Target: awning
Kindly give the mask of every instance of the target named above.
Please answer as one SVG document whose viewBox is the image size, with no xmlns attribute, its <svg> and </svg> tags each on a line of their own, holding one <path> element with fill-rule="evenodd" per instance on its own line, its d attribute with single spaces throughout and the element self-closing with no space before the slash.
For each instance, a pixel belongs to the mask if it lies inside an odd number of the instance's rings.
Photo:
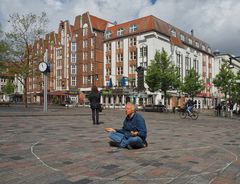
<svg viewBox="0 0 240 184">
<path fill-rule="evenodd" d="M 60 91 L 54 91 L 52 92 L 48 92 L 48 95 L 57 96 L 67 96 L 66 92 Z"/>
</svg>

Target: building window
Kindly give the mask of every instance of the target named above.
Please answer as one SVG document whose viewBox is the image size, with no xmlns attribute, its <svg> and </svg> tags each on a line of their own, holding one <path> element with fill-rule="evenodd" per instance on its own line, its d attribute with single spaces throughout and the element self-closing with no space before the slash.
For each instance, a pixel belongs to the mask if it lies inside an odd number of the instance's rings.
<svg viewBox="0 0 240 184">
<path fill-rule="evenodd" d="M 137 56 L 137 55 L 136 51 L 132 51 L 131 53 L 130 51 L 130 60 L 136 60 Z"/>
<path fill-rule="evenodd" d="M 84 64 L 83 67 L 83 72 L 87 72 L 87 64 Z"/>
<path fill-rule="evenodd" d="M 117 36 L 123 36 L 124 34 L 124 29 L 123 28 L 119 28 L 117 31 Z"/>
<path fill-rule="evenodd" d="M 111 56 L 106 56 L 106 63 L 109 64 L 111 63 Z"/>
<path fill-rule="evenodd" d="M 118 62 L 122 62 L 123 60 L 123 54 L 121 53 L 120 52 L 117 56 L 117 60 Z"/>
<path fill-rule="evenodd" d="M 88 44 L 88 41 L 87 40 L 83 40 L 83 48 L 87 48 Z"/>
<path fill-rule="evenodd" d="M 199 44 L 196 40 L 195 44 L 197 48 L 199 48 Z"/>
<path fill-rule="evenodd" d="M 189 44 L 193 45 L 192 44 L 192 39 L 190 37 L 188 40 Z"/>
<path fill-rule="evenodd" d="M 65 45 L 65 34 L 64 29 L 62 29 L 61 34 L 61 44 L 64 45 Z"/>
<path fill-rule="evenodd" d="M 92 49 L 91 54 L 91 59 L 94 59 L 94 51 Z"/>
<path fill-rule="evenodd" d="M 193 67 L 196 72 L 199 72 L 199 65 L 197 64 L 199 64 L 197 59 L 195 58 L 193 61 Z"/>
<path fill-rule="evenodd" d="M 71 56 L 71 61 L 72 63 L 76 63 L 76 53 L 72 53 Z"/>
<path fill-rule="evenodd" d="M 93 48 L 94 44 L 94 38 L 91 38 L 91 45 Z"/>
<path fill-rule="evenodd" d="M 111 51 L 111 43 L 106 43 L 106 49 L 107 53 L 109 51 Z"/>
<path fill-rule="evenodd" d="M 171 35 L 175 37 L 176 37 L 176 30 L 174 29 L 171 30 Z"/>
<path fill-rule="evenodd" d="M 136 31 L 137 30 L 137 26 L 135 25 L 131 25 L 129 28 L 129 32 L 131 33 Z"/>
<path fill-rule="evenodd" d="M 112 34 L 112 32 L 110 31 L 105 31 L 105 39 L 107 39 L 111 38 Z"/>
<path fill-rule="evenodd" d="M 76 74 L 76 65 L 71 65 L 71 74 Z"/>
<path fill-rule="evenodd" d="M 187 76 L 188 72 L 191 68 L 191 60 L 188 55 L 187 57 L 186 55 L 185 60 L 185 68 L 186 74 Z"/>
<path fill-rule="evenodd" d="M 88 58 L 87 52 L 83 52 L 83 60 L 87 60 L 87 56 Z"/>
<path fill-rule="evenodd" d="M 205 52 L 206 48 L 204 45 L 203 46 L 202 44 L 202 48 Z"/>
<path fill-rule="evenodd" d="M 84 24 L 83 27 L 83 36 L 87 36 L 88 32 L 88 24 Z"/>
<path fill-rule="evenodd" d="M 119 40 L 118 42 L 117 40 L 117 49 L 122 49 L 123 47 L 123 40 Z"/>
<path fill-rule="evenodd" d="M 180 37 L 181 42 L 182 41 L 185 41 L 185 37 L 181 32 Z"/>
<path fill-rule="evenodd" d="M 107 76 L 111 75 L 111 69 L 110 68 L 106 68 L 106 75 L 109 75 Z"/>
<path fill-rule="evenodd" d="M 137 42 L 137 41 L 136 37 L 131 37 L 129 41 L 129 43 L 130 47 L 135 46 L 136 46 Z"/>
<path fill-rule="evenodd" d="M 76 52 L 76 42 L 72 42 L 71 47 L 72 45 L 71 50 L 72 52 Z"/>
<path fill-rule="evenodd" d="M 131 74 L 135 74 L 136 70 L 136 66 L 134 65 L 130 65 L 129 70 L 130 75 Z"/>
<path fill-rule="evenodd" d="M 140 57 L 147 57 L 148 47 L 146 46 L 144 46 L 140 48 Z"/>
<path fill-rule="evenodd" d="M 123 73 L 123 67 L 117 67 L 117 73 L 118 75 L 122 75 Z"/>
<path fill-rule="evenodd" d="M 89 77 L 85 76 L 83 78 L 83 84 L 87 84 L 88 80 L 88 78 Z"/>
</svg>

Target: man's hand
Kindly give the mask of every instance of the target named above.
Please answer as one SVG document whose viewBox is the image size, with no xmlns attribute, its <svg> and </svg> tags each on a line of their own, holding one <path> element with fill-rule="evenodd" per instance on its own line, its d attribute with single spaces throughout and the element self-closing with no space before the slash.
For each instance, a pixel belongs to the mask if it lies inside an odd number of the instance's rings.
<svg viewBox="0 0 240 184">
<path fill-rule="evenodd" d="M 116 130 L 112 128 L 105 128 L 105 131 L 108 132 L 116 132 Z"/>
<path fill-rule="evenodd" d="M 138 131 L 131 131 L 131 135 L 133 136 L 137 136 L 138 135 Z"/>
</svg>

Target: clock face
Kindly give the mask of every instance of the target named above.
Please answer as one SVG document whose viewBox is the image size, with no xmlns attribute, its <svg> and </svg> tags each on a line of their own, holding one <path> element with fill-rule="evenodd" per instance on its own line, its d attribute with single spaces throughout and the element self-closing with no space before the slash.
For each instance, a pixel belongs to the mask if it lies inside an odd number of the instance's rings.
<svg viewBox="0 0 240 184">
<path fill-rule="evenodd" d="M 42 61 L 39 65 L 39 69 L 41 72 L 45 72 L 47 69 L 47 63 L 43 62 Z"/>
</svg>

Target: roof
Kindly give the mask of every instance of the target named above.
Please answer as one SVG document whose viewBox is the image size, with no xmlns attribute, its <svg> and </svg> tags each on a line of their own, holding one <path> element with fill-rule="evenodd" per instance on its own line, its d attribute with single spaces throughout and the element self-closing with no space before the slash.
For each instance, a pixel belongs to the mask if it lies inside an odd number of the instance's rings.
<svg viewBox="0 0 240 184">
<path fill-rule="evenodd" d="M 103 31 L 105 30 L 108 23 L 110 23 L 110 22 L 105 20 L 92 15 L 90 15 L 90 19 L 92 24 L 93 29 L 97 29 L 98 30 Z"/>
<path fill-rule="evenodd" d="M 124 35 L 122 36 L 121 37 L 124 37 L 132 35 L 146 32 L 155 31 L 160 33 L 165 36 L 170 38 L 171 43 L 178 46 L 184 49 L 184 45 L 187 45 L 195 48 L 199 50 L 204 51 L 202 49 L 195 46 L 195 41 L 196 41 L 201 45 L 205 45 L 206 49 L 210 46 L 205 42 L 197 38 L 190 34 L 185 32 L 158 18 L 154 16 L 150 15 L 145 17 L 144 17 L 127 22 L 108 27 L 105 29 L 112 32 L 112 34 L 111 38 L 107 39 L 106 40 L 106 41 L 121 38 L 117 34 L 118 29 L 123 28 L 124 30 Z M 186 41 L 188 38 L 192 38 L 193 44 L 190 44 L 185 41 L 186 42 L 181 41 L 179 37 L 181 33 L 182 34 L 186 37 Z M 137 30 L 134 32 L 129 32 L 129 28 L 132 24 L 137 26 Z M 171 31 L 174 29 L 176 32 L 177 37 L 172 36 Z M 209 54 L 209 53 L 205 51 L 205 52 Z"/>
<path fill-rule="evenodd" d="M 185 48 L 184 45 L 180 39 L 176 37 L 171 36 L 170 39 L 171 43 L 176 46 L 183 48 Z"/>
</svg>

